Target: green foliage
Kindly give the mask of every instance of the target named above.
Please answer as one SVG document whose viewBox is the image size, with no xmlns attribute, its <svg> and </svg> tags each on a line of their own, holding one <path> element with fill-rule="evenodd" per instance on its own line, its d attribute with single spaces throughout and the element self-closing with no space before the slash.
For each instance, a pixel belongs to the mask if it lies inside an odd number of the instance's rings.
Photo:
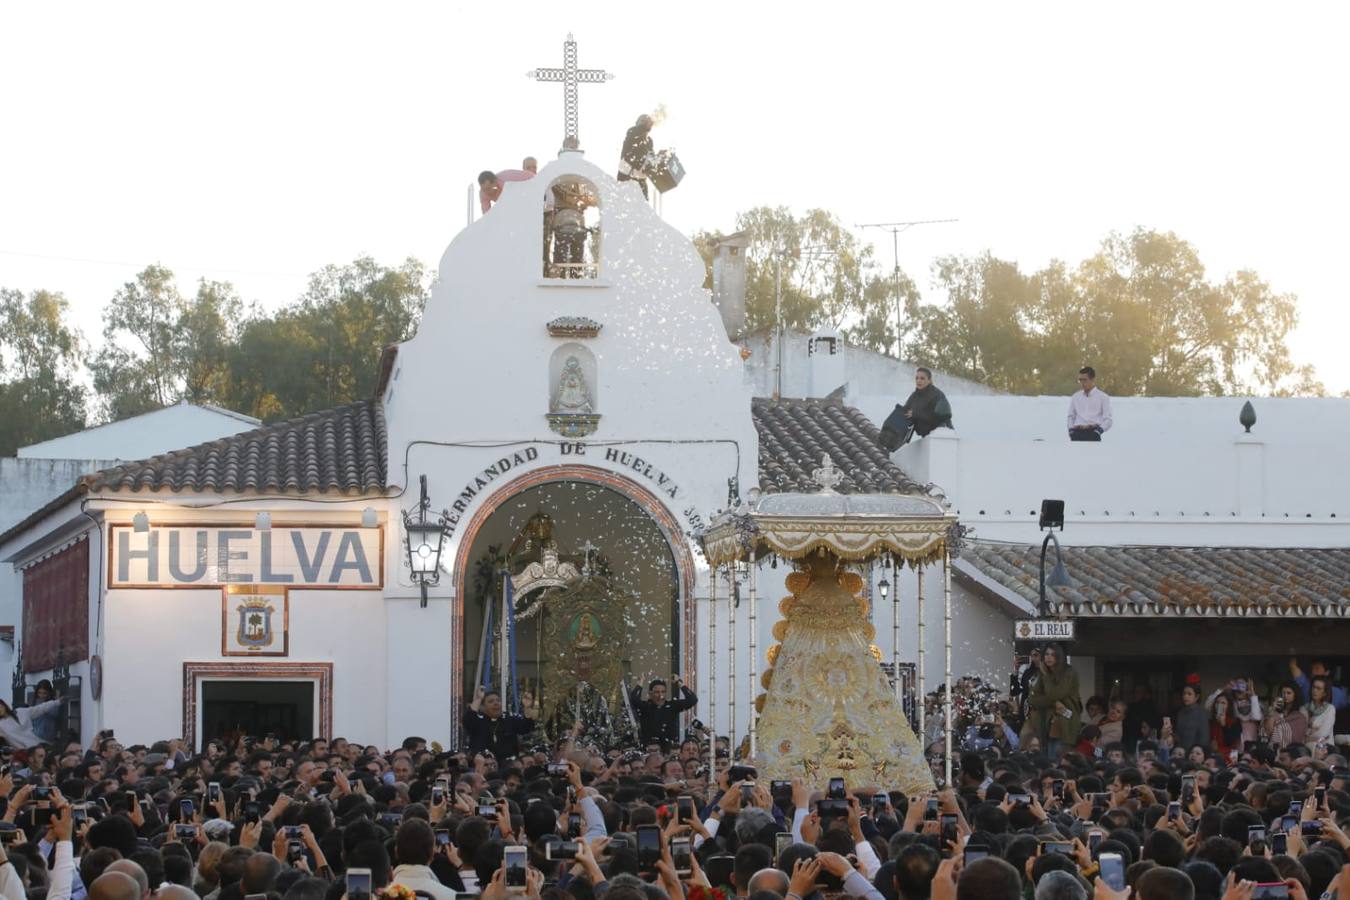
<svg viewBox="0 0 1350 900">
<path fill-rule="evenodd" d="M 229 283 L 200 281 L 195 295 L 187 299 L 180 294 L 171 271 L 162 266 L 152 264 L 123 286 L 104 310 L 104 344 L 89 366 L 107 419 L 115 420 L 157 409 L 185 399 L 192 403 L 228 403 L 230 389 L 227 357 L 238 331 L 242 305 Z"/>
<path fill-rule="evenodd" d="M 1074 391 L 1077 368 L 1093 364 L 1103 388 L 1112 394 L 1166 396 L 1259 392 L 1268 394 L 1323 393 L 1310 367 L 1293 365 L 1285 340 L 1297 322 L 1296 297 L 1275 292 L 1252 271 L 1243 271 L 1221 282 L 1210 282 L 1194 248 L 1174 234 L 1141 229 L 1128 236 L 1108 235 L 1098 252 L 1072 269 L 1057 260 L 1036 273 L 1023 273 L 1016 264 L 989 255 L 942 258 L 934 266 L 935 281 L 947 296 L 946 304 L 913 307 L 914 331 L 905 348 L 909 357 L 1016 394 L 1059 394 Z"/>
<path fill-rule="evenodd" d="M 780 319 L 786 329 L 810 332 L 823 325 L 840 329 L 854 344 L 880 350 L 895 346 L 895 278 L 879 269 L 870 246 L 844 227 L 832 213 L 815 208 L 798 217 L 785 207 L 759 207 L 737 216 L 737 230 L 748 232 L 746 305 L 748 329 L 754 331 L 774 328 Z M 699 232 L 693 239 L 710 272 L 704 286 L 711 287 L 711 263 L 716 243 L 724 237 L 720 232 Z M 901 273 L 900 282 L 902 296 L 918 296 L 912 282 Z"/>
<path fill-rule="evenodd" d="M 1023 272 L 1016 263 L 985 254 L 939 258 L 933 265 L 933 282 L 947 302 L 923 305 L 917 286 L 904 272 L 885 272 L 865 245 L 830 213 L 816 209 L 799 217 L 782 207 L 759 207 L 737 216 L 737 229 L 748 232 L 746 317 L 751 331 L 773 328 L 780 318 L 785 328 L 808 332 L 824 325 L 840 328 L 853 345 L 889 353 L 896 345 L 898 317 L 905 357 L 1016 394 L 1058 394 L 1076 390 L 1076 369 L 1093 364 L 1105 389 L 1115 394 L 1171 396 L 1252 392 L 1281 396 L 1324 393 L 1311 366 L 1293 364 L 1285 341 L 1297 322 L 1296 297 L 1277 293 L 1253 272 L 1244 270 L 1220 282 L 1209 281 L 1195 248 L 1172 233 L 1140 229 L 1129 235 L 1109 234 L 1096 253 L 1073 268 L 1058 260 L 1035 272 Z M 711 288 L 711 261 L 721 232 L 699 232 L 693 239 L 710 272 L 704 286 Z M 775 290 L 781 264 L 781 303 L 776 314 Z M 896 316 L 897 295 L 904 313 Z"/>
<path fill-rule="evenodd" d="M 304 295 L 273 314 L 245 309 L 231 284 L 202 280 L 190 299 L 179 294 L 172 272 L 161 266 L 150 266 L 118 291 L 104 312 L 104 344 L 89 366 L 106 418 L 113 421 L 179 402 L 210 403 L 270 420 L 304 414 L 370 396 L 383 347 L 410 337 L 427 298 L 426 274 L 420 263 L 411 259 L 396 267 L 385 267 L 364 256 L 345 266 L 329 265 L 313 275 Z"/>
<path fill-rule="evenodd" d="M 785 208 L 758 207 L 738 216 L 737 228 L 748 232 L 747 319 L 752 331 L 782 325 L 805 332 L 825 325 L 841 329 L 853 344 L 885 352 L 896 345 L 896 293 L 904 310 L 901 338 L 907 358 L 1014 393 L 1065 393 L 1076 389 L 1075 373 L 1083 363 L 1097 367 L 1102 387 L 1117 395 L 1182 395 L 1257 392 L 1280 396 L 1325 393 L 1311 366 L 1294 365 L 1285 340 L 1297 322 L 1296 297 L 1277 293 L 1254 272 L 1244 270 L 1219 282 L 1209 280 L 1194 248 L 1174 234 L 1145 230 L 1107 236 L 1095 254 L 1073 268 L 1058 260 L 1031 274 L 990 254 L 942 257 L 933 266 L 934 283 L 946 296 L 945 304 L 923 304 L 915 283 L 902 272 L 885 272 L 864 242 L 819 208 L 798 217 Z M 364 256 L 347 265 L 326 267 L 313 275 L 303 296 L 274 313 L 246 309 L 229 283 L 201 280 L 191 297 L 181 295 L 168 268 L 152 264 L 117 291 L 104 312 L 103 345 L 88 364 L 103 420 L 118 419 L 178 402 L 211 403 L 275 421 L 371 396 L 383 348 L 412 336 L 428 296 L 427 272 L 413 258 L 391 268 Z M 85 359 L 81 335 L 67 323 L 67 302 L 57 293 L 0 291 L 0 454 L 85 427 L 87 399 L 80 368 Z M 693 240 L 709 267 L 720 232 L 701 232 Z"/>
<path fill-rule="evenodd" d="M 311 276 L 308 290 L 297 302 L 270 316 L 257 313 L 244 323 L 230 359 L 234 408 L 265 419 L 285 418 L 335 406 L 371 395 L 378 377 L 378 361 L 385 347 L 412 337 L 428 295 L 425 268 L 411 257 L 398 267 L 382 267 L 366 256 L 346 266 L 329 266 Z"/>
<path fill-rule="evenodd" d="M 61 295 L 44 291 L 35 291 L 26 298 L 20 291 L 0 289 L 0 455 L 12 456 L 19 447 L 56 437 L 81 429 L 85 424 L 85 390 L 78 380 L 83 341 L 78 331 L 67 324 L 68 303 Z"/>
</svg>

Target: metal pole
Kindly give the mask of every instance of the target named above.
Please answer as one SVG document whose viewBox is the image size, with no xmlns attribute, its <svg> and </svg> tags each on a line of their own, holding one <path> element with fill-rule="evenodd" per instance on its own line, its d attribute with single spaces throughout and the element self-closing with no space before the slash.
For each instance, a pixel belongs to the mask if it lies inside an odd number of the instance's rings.
<svg viewBox="0 0 1350 900">
<path fill-rule="evenodd" d="M 729 615 L 728 648 L 729 676 L 729 733 L 731 741 L 729 758 L 735 761 L 738 746 L 737 721 L 736 711 L 737 701 L 737 665 L 736 658 L 737 626 L 736 615 L 738 595 L 738 589 L 736 585 L 738 563 L 733 562 L 728 570 L 730 585 L 728 609 Z"/>
<path fill-rule="evenodd" d="M 1041 549 L 1039 563 L 1039 585 L 1038 596 L 1039 600 L 1037 614 L 1042 616 L 1046 615 L 1047 600 L 1046 595 L 1046 577 L 1045 570 L 1046 554 L 1048 546 L 1054 536 L 1053 529 L 1044 538 Z"/>
<path fill-rule="evenodd" d="M 502 587 L 502 619 L 500 625 L 500 650 L 498 659 L 500 674 L 500 692 L 501 700 L 504 705 L 508 702 L 507 684 L 510 665 L 508 657 L 510 651 L 508 633 L 509 619 L 511 611 L 507 595 L 507 579 L 510 575 L 504 575 Z"/>
<path fill-rule="evenodd" d="M 776 257 L 775 296 L 775 333 L 776 351 L 774 399 L 780 399 L 782 391 L 782 370 L 783 356 L 782 347 L 783 335 L 781 305 L 781 253 Z"/>
<path fill-rule="evenodd" d="M 466 192 L 467 196 L 466 203 L 466 216 L 467 218 L 466 225 L 473 225 L 474 217 L 474 209 L 473 205 L 474 199 L 474 188 L 472 184 L 467 187 Z"/>
<path fill-rule="evenodd" d="M 893 243 L 894 276 L 896 295 L 897 323 L 897 336 L 896 359 L 901 358 L 901 321 L 902 323 L 900 296 L 900 271 L 898 263 L 898 234 L 918 225 L 949 223 L 960 221 L 957 219 L 945 219 L 941 220 L 917 220 L 902 222 L 876 223 L 860 224 L 856 226 L 861 229 L 878 228 L 892 233 Z"/>
<path fill-rule="evenodd" d="M 899 231 L 893 229 L 891 233 L 893 238 L 893 255 L 896 315 L 897 315 L 897 333 L 896 360 L 902 359 L 901 334 L 902 319 L 901 310 L 900 279 L 900 270 L 898 264 L 898 237 Z"/>
<path fill-rule="evenodd" d="M 709 606 L 708 610 L 709 630 L 708 653 L 708 724 L 711 736 L 711 757 L 709 761 L 710 771 L 715 769 L 715 743 L 718 730 L 716 697 L 717 668 L 716 625 L 717 618 L 716 589 L 718 574 L 716 566 L 711 566 L 709 573 Z"/>
<path fill-rule="evenodd" d="M 900 584 L 900 577 L 901 569 L 898 562 L 893 561 L 892 572 L 895 576 L 892 585 L 892 659 L 895 695 L 897 700 L 903 706 L 903 691 L 899 675 L 900 655 L 899 651 L 900 633 L 900 601 L 901 597 Z"/>
<path fill-rule="evenodd" d="M 952 697 L 953 693 L 952 678 L 952 618 L 951 595 L 950 550 L 944 550 L 943 565 L 943 577 L 945 658 L 944 662 L 946 690 L 944 696 L 945 787 L 950 787 L 952 783 Z"/>
<path fill-rule="evenodd" d="M 919 738 L 926 751 L 927 745 L 925 727 L 925 701 L 926 697 L 925 684 L 925 648 L 924 607 L 925 603 L 924 580 L 924 568 L 921 564 L 917 570 L 917 628 L 918 646 L 916 670 L 917 699 L 916 706 Z"/>
<path fill-rule="evenodd" d="M 749 655 L 750 707 L 748 715 L 749 725 L 749 754 L 752 759 L 756 753 L 757 708 L 755 702 L 755 696 L 758 684 L 757 627 L 757 612 L 756 565 L 753 559 L 748 562 L 749 632 Z"/>
</svg>

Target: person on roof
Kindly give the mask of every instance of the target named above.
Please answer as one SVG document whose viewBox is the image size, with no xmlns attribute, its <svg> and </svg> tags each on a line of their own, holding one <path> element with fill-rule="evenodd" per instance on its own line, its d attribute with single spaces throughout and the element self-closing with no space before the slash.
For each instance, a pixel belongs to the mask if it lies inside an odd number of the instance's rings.
<svg viewBox="0 0 1350 900">
<path fill-rule="evenodd" d="M 507 169 L 496 173 L 489 170 L 485 170 L 479 174 L 477 181 L 480 187 L 480 203 L 482 212 L 486 213 L 500 197 L 506 182 L 531 180 L 535 175 L 533 171 Z"/>
<path fill-rule="evenodd" d="M 926 436 L 938 427 L 953 428 L 951 406 L 944 393 L 933 384 L 931 370 L 925 367 L 918 367 L 915 374 L 915 389 L 903 405 L 905 416 L 916 434 L 921 437 Z"/>
<path fill-rule="evenodd" d="M 1081 389 L 1072 395 L 1067 420 L 1069 439 L 1075 442 L 1100 442 L 1102 434 L 1113 426 L 1110 397 L 1095 386 L 1095 369 L 1088 365 L 1080 369 L 1077 378 Z"/>
<path fill-rule="evenodd" d="M 622 147 L 617 180 L 621 182 L 633 180 L 640 184 L 644 197 L 649 197 L 647 181 L 653 164 L 654 147 L 650 133 L 655 121 L 650 115 L 644 114 L 639 116 L 634 126 L 628 129 Z"/>
</svg>

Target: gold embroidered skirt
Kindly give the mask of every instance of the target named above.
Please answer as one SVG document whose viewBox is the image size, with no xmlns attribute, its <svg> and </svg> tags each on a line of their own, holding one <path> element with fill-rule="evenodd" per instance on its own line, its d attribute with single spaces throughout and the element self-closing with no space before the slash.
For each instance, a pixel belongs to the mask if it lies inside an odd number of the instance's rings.
<svg viewBox="0 0 1350 900">
<path fill-rule="evenodd" d="M 839 559 L 828 552 L 808 556 L 809 571 L 796 571 L 786 579 L 791 595 L 779 603 L 783 619 L 774 625 L 774 638 L 780 642 L 767 653 L 771 668 L 762 675 L 766 692 L 755 701 L 761 713 L 757 726 L 757 762 L 761 780 L 801 778 L 822 790 L 832 777 L 843 777 L 849 788 L 899 789 L 912 796 L 931 790 L 935 785 L 924 754 L 879 663 L 880 652 L 871 644 L 876 630 L 868 618 L 868 601 L 858 596 L 863 584 L 857 573 L 837 571 Z"/>
</svg>

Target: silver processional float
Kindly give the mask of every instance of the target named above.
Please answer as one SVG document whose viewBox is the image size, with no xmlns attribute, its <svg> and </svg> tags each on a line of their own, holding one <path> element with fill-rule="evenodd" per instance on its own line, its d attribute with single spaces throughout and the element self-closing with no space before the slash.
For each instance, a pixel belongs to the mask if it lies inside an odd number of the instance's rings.
<svg viewBox="0 0 1350 900">
<path fill-rule="evenodd" d="M 832 778 L 843 778 L 850 788 L 895 787 L 913 796 L 935 786 L 924 750 L 883 670 L 862 578 L 849 564 L 867 566 L 886 556 L 921 572 L 941 565 L 946 629 L 944 722 L 945 782 L 951 785 L 952 759 L 950 557 L 962 528 L 939 493 L 839 493 L 835 489 L 844 478 L 826 455 L 813 475 L 819 491 L 752 494 L 743 505 L 718 516 L 699 537 L 716 585 L 720 572 L 746 566 L 753 574 L 757 562 L 770 554 L 793 562 L 796 569 L 785 578 L 789 595 L 779 603 L 780 620 L 772 627 L 776 643 L 765 654 L 768 667 L 758 679 L 763 689 L 752 705 L 747 738 L 738 755 L 757 765 L 761 779 L 800 779 L 820 789 Z M 753 681 L 758 663 L 752 649 L 750 673 Z M 898 616 L 899 593 L 896 589 L 893 614 Z M 734 669 L 729 695 L 736 694 Z"/>
</svg>

